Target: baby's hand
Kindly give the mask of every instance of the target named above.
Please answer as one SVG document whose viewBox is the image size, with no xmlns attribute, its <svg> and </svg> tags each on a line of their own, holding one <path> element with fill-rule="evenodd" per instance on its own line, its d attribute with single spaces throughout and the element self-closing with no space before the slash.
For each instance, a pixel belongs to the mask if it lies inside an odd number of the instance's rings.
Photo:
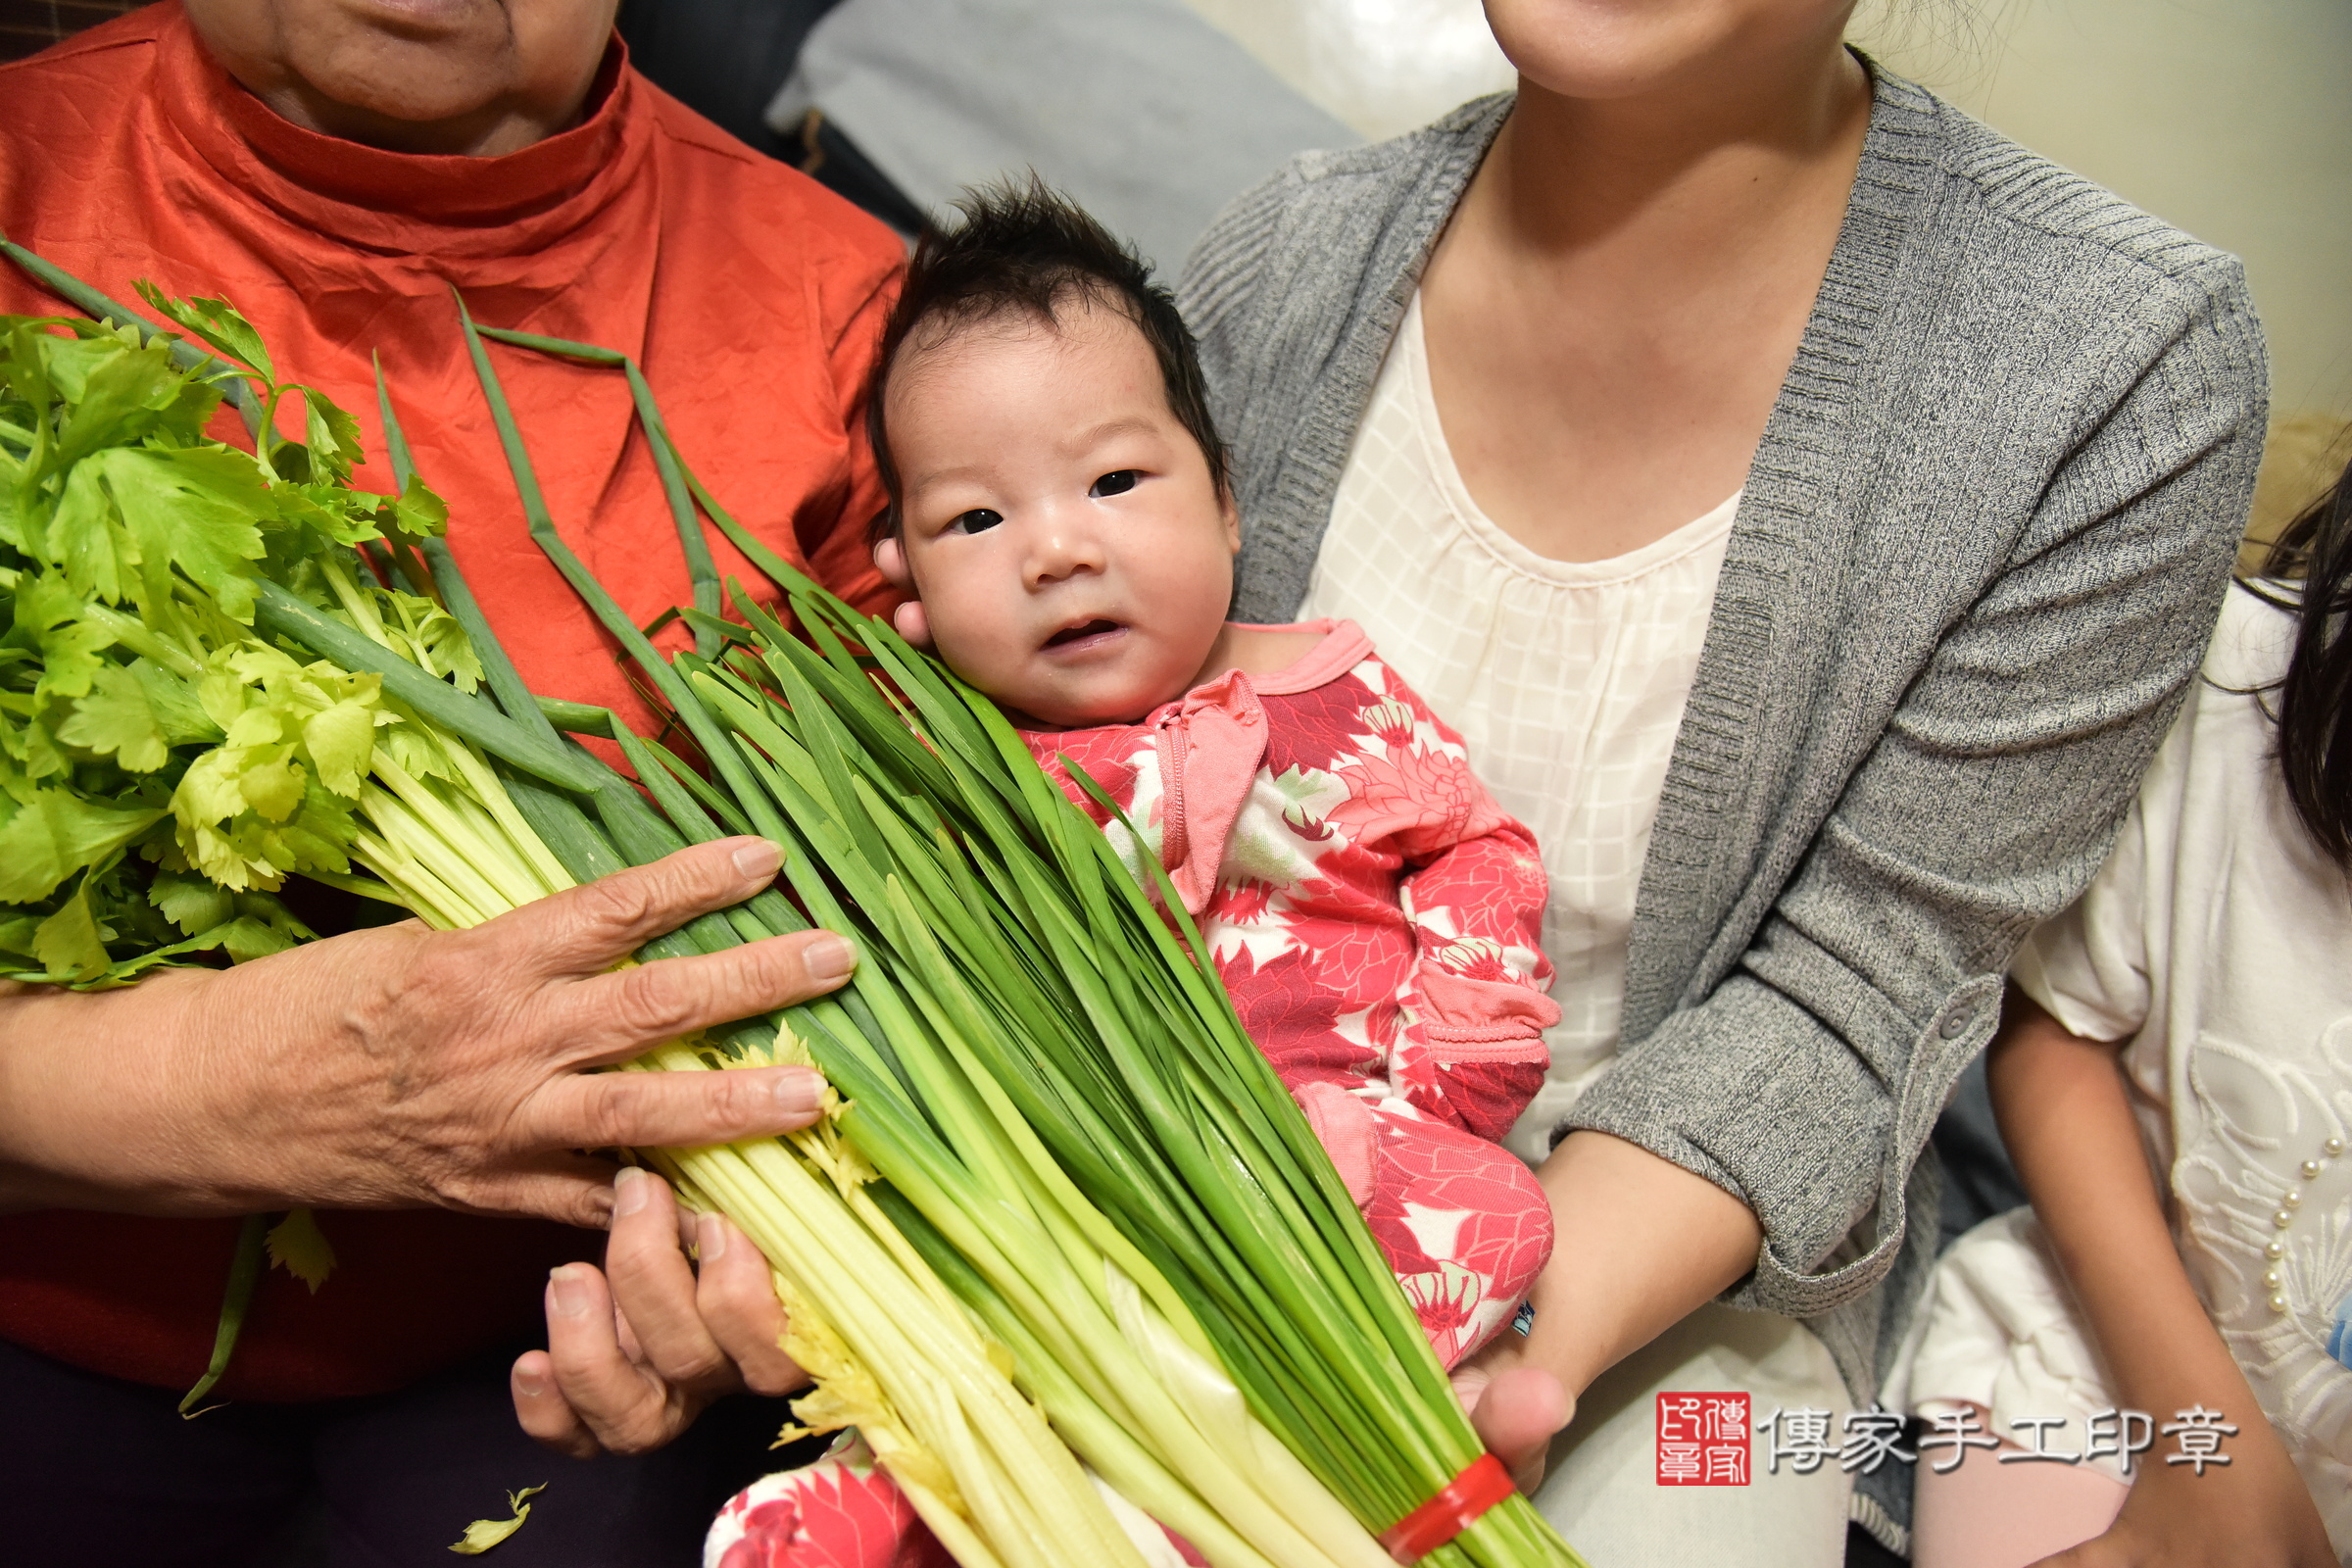
<svg viewBox="0 0 2352 1568">
<path fill-rule="evenodd" d="M 875 565 L 887 581 L 904 592 L 913 593 L 914 584 L 902 540 L 892 536 L 875 543 L 872 554 Z M 919 598 L 909 598 L 895 609 L 892 615 L 894 627 L 909 644 L 919 649 L 930 649 L 932 641 L 926 613 Z"/>
<path fill-rule="evenodd" d="M 1520 1360 L 1517 1336 L 1508 1333 L 1452 1371 L 1452 1388 L 1482 1442 L 1508 1469 L 1522 1492 L 1532 1493 L 1544 1474 L 1551 1439 L 1572 1420 L 1576 1403 L 1555 1374 Z"/>
</svg>

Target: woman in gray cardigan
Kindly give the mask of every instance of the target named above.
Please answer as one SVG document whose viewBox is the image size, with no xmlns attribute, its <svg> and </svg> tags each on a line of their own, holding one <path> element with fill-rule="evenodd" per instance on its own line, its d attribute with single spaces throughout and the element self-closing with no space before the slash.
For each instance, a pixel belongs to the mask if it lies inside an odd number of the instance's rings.
<svg viewBox="0 0 2352 1568">
<path fill-rule="evenodd" d="M 1836 1563 L 1849 1504 L 1839 1446 L 1859 1468 L 1883 1427 L 1864 1416 L 1935 1242 L 1937 1179 L 1922 1149 L 1959 1072 L 1991 1034 L 2012 949 L 2083 888 L 2200 659 L 2247 509 L 2265 422 L 2264 351 L 2237 264 L 2014 145 L 1842 48 L 1849 0 L 1682 0 L 1632 9 L 1567 0 L 1489 0 L 1487 12 L 1522 84 L 1387 145 L 1303 157 L 1230 206 L 1194 254 L 1182 291 L 1234 454 L 1245 529 L 1238 618 L 1349 614 L 1471 740 L 1473 761 L 1516 815 L 1570 828 L 1546 847 L 1563 1008 L 1544 1171 L 1559 1229 L 1528 1336 L 1490 1355 L 1469 1381 L 1483 1433 L 1531 1482 L 1552 1458 L 1539 1500 L 1594 1562 Z M 1765 1430 L 1751 1486 L 1653 1493 L 1653 1394 L 1746 1388 Z M 1855 1514 L 1893 1545 L 1900 1527 L 1856 1495 Z M 1832 1411 L 1825 1438 L 1798 1426 L 1800 1407 Z"/>
</svg>

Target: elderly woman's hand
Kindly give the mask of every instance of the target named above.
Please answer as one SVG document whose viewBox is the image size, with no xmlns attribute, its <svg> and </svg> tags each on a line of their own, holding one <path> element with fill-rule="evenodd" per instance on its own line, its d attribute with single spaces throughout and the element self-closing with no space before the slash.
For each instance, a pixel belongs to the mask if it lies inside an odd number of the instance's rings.
<svg viewBox="0 0 2352 1568">
<path fill-rule="evenodd" d="M 93 995 L 0 987 L 0 1203 L 194 1215 L 249 1212 L 295 1206 L 451 1208 L 603 1226 L 611 1208 L 612 1165 L 582 1150 L 712 1143 L 790 1130 L 813 1120 L 824 1090 L 815 1072 L 793 1067 L 675 1074 L 593 1074 L 667 1038 L 834 990 L 856 965 L 849 944 L 822 931 L 779 937 L 719 954 L 612 968 L 645 941 L 765 888 L 779 863 L 775 845 L 742 837 L 704 845 L 545 900 L 465 932 L 432 932 L 413 922 L 336 937 L 224 971 L 183 970 L 157 975 L 127 990 Z"/>
<path fill-rule="evenodd" d="M 713 1397 L 744 1390 L 773 1396 L 807 1385 L 808 1376 L 779 1348 L 786 1320 L 775 1295 L 766 1258 L 725 1216 L 683 1211 L 661 1177 L 631 1168 L 617 1173 L 605 1273 L 583 1262 L 555 1269 L 547 1291 L 549 1349 L 526 1352 L 512 1369 L 511 1388 L 520 1425 L 538 1441 L 577 1457 L 646 1451 L 674 1439 Z"/>
</svg>

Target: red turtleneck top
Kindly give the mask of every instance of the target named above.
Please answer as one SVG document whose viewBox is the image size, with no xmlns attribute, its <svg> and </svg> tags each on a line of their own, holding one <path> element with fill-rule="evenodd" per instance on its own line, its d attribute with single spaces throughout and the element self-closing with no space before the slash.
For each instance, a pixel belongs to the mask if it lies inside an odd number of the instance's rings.
<svg viewBox="0 0 2352 1568">
<path fill-rule="evenodd" d="M 360 419 L 370 454 L 381 453 L 370 355 L 379 353 L 420 475 L 451 504 L 451 545 L 523 675 L 538 691 L 643 713 L 604 636 L 529 540 L 459 332 L 452 284 L 480 321 L 622 349 L 639 359 L 688 462 L 748 527 L 858 603 L 887 598 L 860 540 L 881 494 L 860 432 L 860 394 L 904 252 L 890 231 L 790 169 L 752 152 L 638 76 L 615 41 L 577 126 L 512 155 L 481 159 L 392 154 L 297 129 L 241 88 L 206 56 L 175 3 L 111 22 L 0 74 L 0 230 L 125 303 L 143 276 L 172 294 L 225 296 L 262 329 L 282 375 L 318 387 Z M 548 1266 L 599 1252 L 600 1238 L 555 1226 L 434 1213 L 322 1214 L 340 1265 L 315 1297 L 279 1269 L 267 1275 L 221 1396 L 286 1401 L 383 1391 L 534 1327 Z M 50 1212 L 0 1217 L 0 1337 L 93 1370 L 168 1387 L 189 1386 L 206 1364 L 238 1223 Z M 640 623 L 688 596 L 686 573 L 662 493 L 619 375 L 493 347 L 560 530 Z M 0 261 L 0 313 L 65 313 L 65 307 Z M 721 573 L 761 581 L 731 546 L 712 537 Z M 392 488 L 380 455 L 358 470 L 358 483 Z"/>
</svg>

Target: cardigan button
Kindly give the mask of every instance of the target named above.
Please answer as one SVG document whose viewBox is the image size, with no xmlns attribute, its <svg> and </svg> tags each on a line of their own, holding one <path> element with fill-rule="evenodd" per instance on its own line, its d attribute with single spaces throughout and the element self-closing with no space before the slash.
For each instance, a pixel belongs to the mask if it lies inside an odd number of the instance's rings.
<svg viewBox="0 0 2352 1568">
<path fill-rule="evenodd" d="M 1945 1016 L 1939 1027 L 1939 1035 L 1946 1040 L 1954 1039 L 1963 1033 L 1974 1014 L 1974 1008 L 1960 1008 Z"/>
</svg>

